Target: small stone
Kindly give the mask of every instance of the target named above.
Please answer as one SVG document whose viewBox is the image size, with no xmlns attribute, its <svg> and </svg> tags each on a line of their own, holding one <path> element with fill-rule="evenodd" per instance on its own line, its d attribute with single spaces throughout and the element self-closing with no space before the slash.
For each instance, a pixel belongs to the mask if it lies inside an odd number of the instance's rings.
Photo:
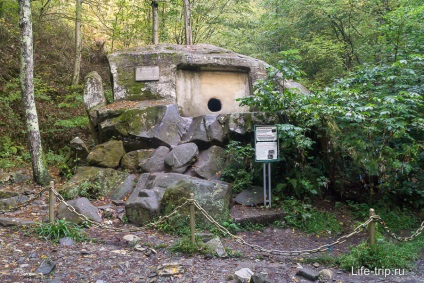
<svg viewBox="0 0 424 283">
<path fill-rule="evenodd" d="M 162 264 L 157 270 L 157 274 L 160 276 L 169 276 L 176 275 L 184 273 L 184 270 L 182 266 L 178 263 L 164 263 L 166 264 Z"/>
<path fill-rule="evenodd" d="M 316 262 L 315 263 L 314 262 L 312 266 L 316 268 L 319 268 L 320 266 L 320 264 Z"/>
<path fill-rule="evenodd" d="M 228 255 L 222 243 L 218 237 L 216 237 L 204 244 L 208 247 L 220 257 L 223 258 L 228 257 Z"/>
<path fill-rule="evenodd" d="M 134 245 L 139 241 L 140 241 L 140 238 L 138 236 L 129 234 L 123 237 L 123 240 L 127 242 L 127 244 Z"/>
<path fill-rule="evenodd" d="M 74 240 L 72 238 L 68 237 L 63 237 L 65 238 L 61 238 L 59 241 L 59 244 L 62 246 L 74 246 L 75 244 Z"/>
<path fill-rule="evenodd" d="M 56 265 L 56 263 L 49 259 L 46 259 L 39 265 L 35 272 L 36 273 L 40 273 L 44 275 L 48 275 L 50 273 L 55 269 Z"/>
<path fill-rule="evenodd" d="M 333 276 L 333 272 L 331 270 L 327 269 L 322 269 L 324 270 L 319 271 L 318 280 L 323 283 L 331 282 Z"/>
<path fill-rule="evenodd" d="M 314 281 L 317 280 L 318 276 L 318 273 L 316 271 L 306 268 L 302 268 L 297 271 L 296 275 L 299 276 L 306 278 L 306 279 Z"/>
<path fill-rule="evenodd" d="M 237 282 L 248 283 L 254 273 L 248 268 L 243 268 L 235 272 L 235 278 L 239 281 Z"/>
</svg>

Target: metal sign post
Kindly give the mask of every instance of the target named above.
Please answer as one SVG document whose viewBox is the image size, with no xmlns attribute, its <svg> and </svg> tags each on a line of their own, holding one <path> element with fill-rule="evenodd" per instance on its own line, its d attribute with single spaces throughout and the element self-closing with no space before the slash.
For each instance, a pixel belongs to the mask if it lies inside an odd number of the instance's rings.
<svg viewBox="0 0 424 283">
<path fill-rule="evenodd" d="M 264 162 L 263 167 L 264 191 L 264 207 L 271 207 L 271 198 L 272 200 L 271 191 L 271 162 L 275 162 L 279 161 L 279 149 L 278 132 L 276 126 L 255 126 L 255 162 Z"/>
</svg>

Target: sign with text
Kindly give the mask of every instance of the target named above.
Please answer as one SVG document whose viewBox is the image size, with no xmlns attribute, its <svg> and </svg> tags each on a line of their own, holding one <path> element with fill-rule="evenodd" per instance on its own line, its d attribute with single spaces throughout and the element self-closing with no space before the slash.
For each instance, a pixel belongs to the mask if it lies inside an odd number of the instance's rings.
<svg viewBox="0 0 424 283">
<path fill-rule="evenodd" d="M 135 80 L 138 81 L 155 81 L 159 80 L 159 66 L 144 66 L 140 67 L 136 67 L 135 72 Z"/>
<path fill-rule="evenodd" d="M 279 149 L 278 132 L 276 126 L 255 126 L 255 158 L 256 162 L 274 162 L 279 161 Z"/>
</svg>

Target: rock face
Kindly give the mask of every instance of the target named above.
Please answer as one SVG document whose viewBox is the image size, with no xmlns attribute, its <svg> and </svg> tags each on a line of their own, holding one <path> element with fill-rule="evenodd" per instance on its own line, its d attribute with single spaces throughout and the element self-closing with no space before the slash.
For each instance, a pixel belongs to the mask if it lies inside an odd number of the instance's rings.
<svg viewBox="0 0 424 283">
<path fill-rule="evenodd" d="M 179 173 L 184 173 L 190 165 L 194 163 L 199 152 L 196 144 L 192 143 L 186 143 L 188 144 L 183 144 L 176 147 L 168 153 L 165 157 L 164 161 L 167 166 L 170 167 L 172 172 Z"/>
<path fill-rule="evenodd" d="M 85 108 L 87 109 L 91 109 L 97 106 L 101 106 L 106 105 L 106 98 L 104 94 L 102 79 L 100 75 L 95 71 L 93 71 L 88 74 L 85 78 L 85 85 L 83 99 Z"/>
<path fill-rule="evenodd" d="M 196 175 L 202 178 L 216 180 L 220 179 L 221 174 L 221 170 L 225 167 L 225 162 L 226 158 L 224 149 L 218 146 L 211 146 L 210 148 L 204 151 L 200 154 L 198 158 L 198 162 L 193 166 L 193 170 Z"/>
<path fill-rule="evenodd" d="M 181 174 L 171 173 L 157 173 L 155 174 L 143 174 L 140 178 L 133 192 L 126 201 L 126 211 L 129 222 L 138 225 L 143 225 L 151 221 L 153 217 L 162 214 L 167 214 L 173 211 L 174 207 L 183 202 L 190 197 L 190 193 L 194 193 L 194 197 L 202 206 L 207 211 L 217 219 L 227 219 L 229 212 L 231 193 L 231 187 L 228 183 L 217 181 L 209 181 Z"/>
<path fill-rule="evenodd" d="M 124 156 L 125 152 L 122 141 L 112 140 L 102 144 L 98 145 L 88 154 L 87 159 L 88 163 L 93 166 L 105 167 L 112 168 L 117 168 L 119 165 L 122 157 Z"/>
</svg>

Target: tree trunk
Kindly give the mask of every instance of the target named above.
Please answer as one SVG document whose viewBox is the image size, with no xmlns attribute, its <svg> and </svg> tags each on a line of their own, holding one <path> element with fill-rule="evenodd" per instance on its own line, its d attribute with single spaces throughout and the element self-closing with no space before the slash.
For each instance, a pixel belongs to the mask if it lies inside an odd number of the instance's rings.
<svg viewBox="0 0 424 283">
<path fill-rule="evenodd" d="M 20 78 L 22 97 L 24 107 L 27 131 L 30 149 L 32 163 L 33 175 L 34 180 L 39 184 L 44 185 L 48 185 L 50 178 L 43 152 L 42 147 L 37 114 L 34 95 L 33 72 L 33 37 L 31 17 L 31 11 L 30 0 L 19 0 L 21 39 L 21 74 Z"/>
<path fill-rule="evenodd" d="M 184 2 L 184 11 L 185 29 L 186 41 L 186 45 L 192 45 L 192 38 L 191 21 L 190 8 L 190 4 L 189 0 L 183 0 Z"/>
<path fill-rule="evenodd" d="M 82 44 L 81 24 L 81 20 L 82 0 L 76 0 L 76 6 L 75 11 L 76 9 L 75 30 L 75 47 L 74 70 L 73 74 L 72 85 L 76 85 L 79 83 L 80 75 L 81 62 Z"/>
<path fill-rule="evenodd" d="M 152 1 L 152 26 L 153 24 L 152 31 L 152 42 L 155 46 L 156 45 L 159 43 L 158 28 L 159 30 L 158 10 L 158 2 L 156 1 Z"/>
</svg>

